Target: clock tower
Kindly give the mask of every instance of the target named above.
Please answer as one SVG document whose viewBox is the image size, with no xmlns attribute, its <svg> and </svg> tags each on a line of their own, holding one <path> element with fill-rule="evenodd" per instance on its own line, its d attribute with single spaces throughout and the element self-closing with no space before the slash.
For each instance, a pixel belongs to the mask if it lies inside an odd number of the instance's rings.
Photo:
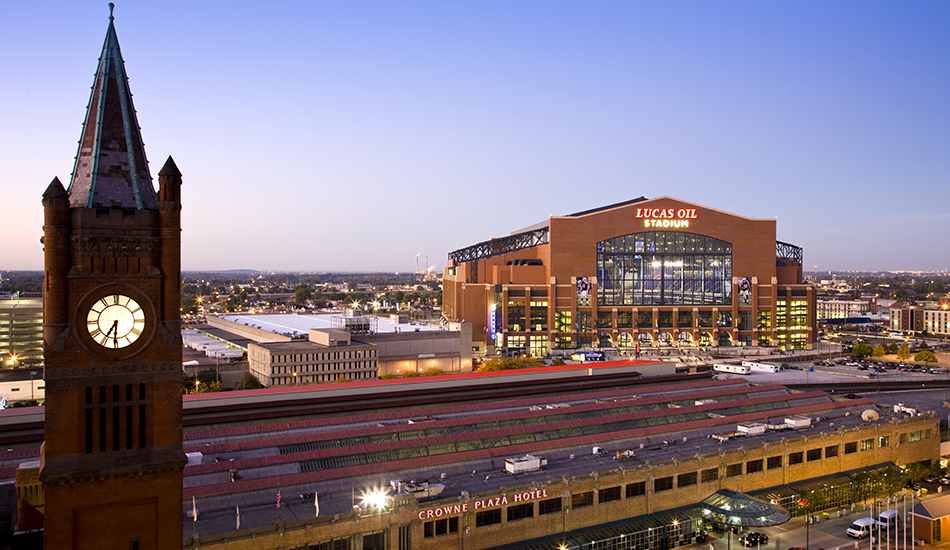
<svg viewBox="0 0 950 550">
<path fill-rule="evenodd" d="M 39 469 L 45 497 L 45 547 L 59 549 L 104 548 L 142 550 L 180 548 L 182 541 L 182 471 L 185 461 L 182 449 L 182 353 L 180 331 L 180 173 L 170 156 L 158 174 L 159 192 L 154 191 L 111 12 L 109 24 L 91 93 L 74 168 L 68 189 L 55 178 L 43 194 L 45 274 L 44 287 L 44 338 L 46 399 L 45 436 Z"/>
</svg>

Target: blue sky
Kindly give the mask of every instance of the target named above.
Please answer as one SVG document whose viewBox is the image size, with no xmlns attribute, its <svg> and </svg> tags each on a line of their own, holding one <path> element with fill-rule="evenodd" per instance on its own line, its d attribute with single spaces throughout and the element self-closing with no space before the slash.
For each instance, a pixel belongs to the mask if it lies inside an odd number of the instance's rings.
<svg viewBox="0 0 950 550">
<path fill-rule="evenodd" d="M 183 269 L 214 269 L 411 271 L 418 253 L 441 269 L 449 252 L 560 215 L 635 198 L 667 195 L 749 217 L 778 219 L 778 239 L 803 247 L 806 270 L 938 270 L 950 268 L 946 245 L 950 216 L 950 1 L 660 2 L 200 2 L 117 2 L 116 25 L 154 178 L 170 153 L 183 173 Z M 107 1 L 56 1 L 44 3 L 0 2 L 0 102 L 5 105 L 0 143 L 0 176 L 6 207 L 0 219 L 2 269 L 41 269 L 42 192 L 55 175 L 68 184 L 89 92 L 108 22 Z"/>
</svg>

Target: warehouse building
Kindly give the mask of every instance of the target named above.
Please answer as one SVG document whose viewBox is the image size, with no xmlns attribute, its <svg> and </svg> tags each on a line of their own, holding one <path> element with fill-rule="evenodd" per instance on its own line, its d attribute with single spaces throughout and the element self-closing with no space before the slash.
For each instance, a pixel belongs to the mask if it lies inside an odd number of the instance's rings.
<svg viewBox="0 0 950 550">
<path fill-rule="evenodd" d="M 876 471 L 875 480 L 898 475 L 902 466 L 939 458 L 938 417 L 933 414 L 911 415 L 876 406 L 871 399 L 838 399 L 820 391 L 791 392 L 779 384 L 752 384 L 741 378 L 714 380 L 710 375 L 664 376 L 551 395 L 516 394 L 506 399 L 477 400 L 487 384 L 521 381 L 535 375 L 567 382 L 574 377 L 628 377 L 637 363 L 613 362 L 604 367 L 548 367 L 546 371 L 463 375 L 466 385 L 454 377 L 406 381 L 396 386 L 373 382 L 332 385 L 320 402 L 333 402 L 342 413 L 341 393 L 350 392 L 363 413 L 321 417 L 300 416 L 296 420 L 186 431 L 185 450 L 192 459 L 185 471 L 184 513 L 189 514 L 193 497 L 200 515 L 195 525 L 186 517 L 185 532 L 194 527 L 198 535 L 185 548 L 411 549 L 578 548 L 597 541 L 618 548 L 675 548 L 696 542 L 711 522 L 750 527 L 764 517 L 713 517 L 728 499 L 756 499 L 776 522 L 801 513 L 794 503 L 818 490 L 827 509 L 850 505 L 861 491 L 854 486 L 859 472 Z M 407 405 L 377 411 L 372 405 L 383 395 L 402 395 Z M 426 404 L 433 391 L 462 391 L 453 403 Z M 241 392 L 213 398 L 233 410 Z M 207 406 L 208 399 L 188 396 L 185 407 Z M 287 395 L 286 405 L 300 407 L 300 389 Z M 273 508 L 278 488 L 283 492 L 282 509 Z"/>
</svg>

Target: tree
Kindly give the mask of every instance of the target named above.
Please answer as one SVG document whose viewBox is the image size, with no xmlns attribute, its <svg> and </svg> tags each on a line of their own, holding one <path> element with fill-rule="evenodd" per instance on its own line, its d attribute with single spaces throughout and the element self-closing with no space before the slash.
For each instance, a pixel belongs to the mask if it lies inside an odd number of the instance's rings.
<svg viewBox="0 0 950 550">
<path fill-rule="evenodd" d="M 887 345 L 887 350 L 889 354 L 893 354 L 897 353 L 898 349 L 897 343 L 891 343 Z"/>
<path fill-rule="evenodd" d="M 927 343 L 926 340 L 921 340 L 918 346 L 918 349 L 922 349 L 921 350 L 929 348 Z"/>
<path fill-rule="evenodd" d="M 937 363 L 937 359 L 933 351 L 927 350 L 922 350 L 917 352 L 914 356 L 914 361 L 920 362 L 931 363 Z"/>
<path fill-rule="evenodd" d="M 238 382 L 235 389 L 238 390 L 245 390 L 260 389 L 264 387 L 250 372 L 244 372 Z"/>
<path fill-rule="evenodd" d="M 897 355 L 898 359 L 904 360 L 909 359 L 911 355 L 909 349 L 906 344 L 900 347 L 897 351 Z"/>
<path fill-rule="evenodd" d="M 852 352 L 854 356 L 861 358 L 865 358 L 871 355 L 873 352 L 872 348 L 868 344 L 862 343 L 857 343 L 854 347 Z"/>
<path fill-rule="evenodd" d="M 306 304 L 312 295 L 311 290 L 306 286 L 299 286 L 295 291 L 295 302 L 300 305 Z"/>
<path fill-rule="evenodd" d="M 882 357 L 887 354 L 887 350 L 885 346 L 883 344 L 879 344 L 879 345 L 875 347 L 872 353 L 873 357 Z"/>
</svg>

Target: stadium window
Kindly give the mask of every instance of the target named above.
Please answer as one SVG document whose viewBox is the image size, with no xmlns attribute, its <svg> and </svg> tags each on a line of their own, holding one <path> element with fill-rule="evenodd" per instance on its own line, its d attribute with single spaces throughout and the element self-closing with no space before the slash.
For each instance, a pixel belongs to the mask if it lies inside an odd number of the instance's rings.
<svg viewBox="0 0 950 550">
<path fill-rule="evenodd" d="M 860 442 L 860 450 L 863 451 L 874 450 L 874 438 L 868 438 L 870 439 L 865 439 Z"/>
<path fill-rule="evenodd" d="M 821 460 L 822 456 L 822 448 L 817 448 L 815 449 L 808 449 L 806 458 L 808 462 Z"/>
<path fill-rule="evenodd" d="M 694 485 L 696 485 L 698 476 L 697 472 L 690 472 L 677 475 L 677 487 L 684 487 Z"/>
<path fill-rule="evenodd" d="M 527 518 L 531 518 L 534 517 L 534 502 L 529 502 L 521 505 L 509 506 L 507 509 L 507 521 L 509 522 Z"/>
<path fill-rule="evenodd" d="M 857 442 L 849 442 L 845 444 L 845 454 L 852 454 L 857 452 Z"/>
<path fill-rule="evenodd" d="M 715 481 L 719 479 L 719 472 L 718 468 L 712 468 L 708 469 L 702 470 L 701 475 L 701 481 L 706 482 Z"/>
<path fill-rule="evenodd" d="M 932 429 L 927 429 L 925 432 L 925 439 L 931 439 L 932 435 Z"/>
<path fill-rule="evenodd" d="M 622 499 L 621 498 L 621 486 L 611 487 L 612 488 L 601 489 L 598 494 L 598 503 L 603 503 Z"/>
<path fill-rule="evenodd" d="M 789 465 L 801 464 L 803 461 L 803 453 L 801 452 L 789 453 Z"/>
<path fill-rule="evenodd" d="M 889 436 L 880 436 L 878 439 L 878 447 L 882 448 L 890 446 L 889 445 Z"/>
<path fill-rule="evenodd" d="M 594 501 L 593 495 L 593 491 L 588 491 L 588 492 L 572 494 L 571 499 L 571 509 L 585 507 L 593 505 Z"/>
<path fill-rule="evenodd" d="M 825 458 L 837 457 L 839 454 L 839 447 L 836 445 L 832 446 L 825 447 Z"/>
<path fill-rule="evenodd" d="M 909 437 L 909 441 L 912 442 L 920 441 L 921 439 L 921 431 L 913 431 L 915 432 L 910 432 Z"/>
<path fill-rule="evenodd" d="M 782 468 L 782 456 L 774 456 L 767 459 L 767 469 L 772 470 L 770 469 Z"/>
<path fill-rule="evenodd" d="M 480 527 L 493 525 L 501 523 L 501 510 L 499 507 L 498 509 L 488 510 L 476 513 L 476 528 Z"/>
<path fill-rule="evenodd" d="M 753 460 L 746 463 L 746 472 L 747 474 L 760 472 L 763 471 L 763 462 L 762 458 L 757 460 Z"/>
<path fill-rule="evenodd" d="M 727 478 L 740 476 L 742 475 L 743 467 L 742 463 L 735 464 L 731 464 L 726 466 L 726 474 L 725 474 Z"/>
<path fill-rule="evenodd" d="M 636 483 L 630 483 L 626 485 L 626 498 L 631 498 L 645 495 L 645 482 L 638 482 Z"/>
<path fill-rule="evenodd" d="M 547 499 L 539 502 L 539 508 L 538 515 L 543 515 L 560 512 L 562 509 L 562 498 L 557 497 L 555 498 Z"/>
<path fill-rule="evenodd" d="M 658 478 L 654 480 L 654 492 L 660 492 L 673 489 L 673 478 L 674 477 L 670 476 L 662 478 Z"/>
<path fill-rule="evenodd" d="M 899 444 L 903 444 L 907 442 L 907 433 L 903 433 L 899 434 Z"/>
</svg>

